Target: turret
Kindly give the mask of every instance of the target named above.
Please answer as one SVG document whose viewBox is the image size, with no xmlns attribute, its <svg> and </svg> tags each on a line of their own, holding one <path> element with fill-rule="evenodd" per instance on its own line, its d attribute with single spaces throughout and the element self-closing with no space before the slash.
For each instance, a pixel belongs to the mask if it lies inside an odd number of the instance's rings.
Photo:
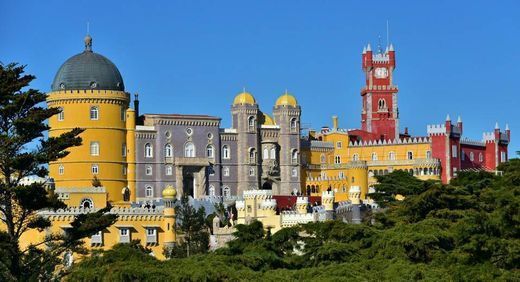
<svg viewBox="0 0 520 282">
<path fill-rule="evenodd" d="M 334 115 L 333 117 L 332 115 L 333 129 L 334 131 L 338 130 L 338 116 Z"/>
<path fill-rule="evenodd" d="M 361 194 L 361 190 L 359 186 L 351 186 L 350 190 L 349 191 L 349 199 L 352 205 L 352 223 L 357 224 L 361 223 L 361 218 L 360 205 L 361 203 L 360 198 Z"/>
<path fill-rule="evenodd" d="M 169 185 L 162 191 L 163 202 L 164 200 L 163 221 L 162 228 L 164 231 L 164 246 L 168 248 L 173 246 L 176 242 L 176 236 L 175 229 L 176 219 L 175 208 L 174 204 L 176 199 L 177 192 L 173 186 Z"/>
<path fill-rule="evenodd" d="M 136 158 L 135 154 L 136 150 L 135 141 L 136 115 L 134 110 L 129 107 L 126 111 L 126 148 L 122 149 L 127 151 L 125 152 L 126 158 L 126 166 L 128 187 L 130 195 L 130 201 L 135 203 L 137 190 L 136 189 Z"/>
<path fill-rule="evenodd" d="M 334 192 L 332 191 L 323 191 L 322 194 L 322 204 L 324 207 L 326 211 L 333 211 L 334 197 Z"/>
<path fill-rule="evenodd" d="M 508 140 L 509 142 L 510 140 L 510 129 L 508 124 L 506 122 L 505 130 Z"/>
<path fill-rule="evenodd" d="M 463 125 L 462 120 L 460 115 L 459 114 L 457 121 L 457 126 L 460 130 L 460 133 L 462 136 L 463 132 Z"/>
<path fill-rule="evenodd" d="M 307 209 L 309 202 L 308 197 L 297 197 L 296 205 L 296 209 L 299 214 L 305 214 L 307 213 Z"/>
</svg>

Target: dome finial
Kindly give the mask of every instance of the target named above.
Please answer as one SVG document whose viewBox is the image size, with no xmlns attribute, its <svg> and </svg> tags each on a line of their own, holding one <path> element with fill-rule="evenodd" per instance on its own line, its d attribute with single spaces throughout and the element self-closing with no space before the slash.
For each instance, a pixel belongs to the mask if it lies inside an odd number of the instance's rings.
<svg viewBox="0 0 520 282">
<path fill-rule="evenodd" d="M 89 22 L 87 22 L 87 33 L 84 39 L 85 47 L 85 51 L 93 52 L 92 51 L 92 38 L 89 33 Z"/>
</svg>

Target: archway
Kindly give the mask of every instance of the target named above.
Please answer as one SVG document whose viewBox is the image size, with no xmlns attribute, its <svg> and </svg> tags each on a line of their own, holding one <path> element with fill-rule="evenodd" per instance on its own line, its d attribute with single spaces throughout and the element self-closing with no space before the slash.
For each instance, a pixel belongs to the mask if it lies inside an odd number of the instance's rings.
<svg viewBox="0 0 520 282">
<path fill-rule="evenodd" d="M 194 177 L 192 173 L 187 173 L 183 178 L 183 192 L 184 194 L 189 196 L 194 197 Z"/>
<path fill-rule="evenodd" d="M 262 190 L 272 190 L 272 183 L 268 181 L 267 181 L 265 182 L 264 182 L 262 186 Z"/>
</svg>

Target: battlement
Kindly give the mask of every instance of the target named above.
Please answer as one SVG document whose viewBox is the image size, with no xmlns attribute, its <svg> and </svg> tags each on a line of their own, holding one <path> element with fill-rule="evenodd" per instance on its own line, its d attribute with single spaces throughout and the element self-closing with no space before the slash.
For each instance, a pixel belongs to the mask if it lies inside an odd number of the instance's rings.
<svg viewBox="0 0 520 282">
<path fill-rule="evenodd" d="M 268 210 L 272 210 L 276 209 L 277 205 L 277 201 L 274 199 L 270 198 L 265 200 L 261 203 L 261 209 Z"/>
<path fill-rule="evenodd" d="M 253 198 L 262 199 L 266 199 L 272 197 L 273 193 L 272 194 L 272 190 L 259 190 L 253 189 L 255 190 L 247 190 L 243 192 L 243 195 L 244 199 L 255 199 Z"/>
<path fill-rule="evenodd" d="M 307 197 L 298 196 L 296 202 L 296 204 L 308 204 L 309 202 L 309 198 Z"/>
<path fill-rule="evenodd" d="M 372 55 L 372 61 L 376 63 L 388 63 L 390 60 L 389 54 L 387 53 L 377 53 Z"/>
<path fill-rule="evenodd" d="M 105 187 L 59 187 L 55 188 L 54 193 L 58 194 L 61 193 L 106 193 L 106 191 Z"/>
<path fill-rule="evenodd" d="M 323 191 L 322 194 L 322 199 L 330 199 L 330 198 L 334 199 L 334 192 L 332 191 Z"/>
<path fill-rule="evenodd" d="M 427 125 L 427 131 L 428 135 L 436 135 L 445 134 L 447 133 L 446 126 L 443 124 L 435 124 L 433 125 Z"/>
<path fill-rule="evenodd" d="M 472 140 L 468 138 L 464 138 L 460 140 L 460 144 L 466 145 L 479 146 L 485 146 L 485 142 L 482 141 Z"/>
<path fill-rule="evenodd" d="M 289 227 L 294 226 L 300 224 L 304 224 L 315 221 L 315 217 L 313 213 L 308 213 L 302 214 L 292 211 L 285 211 L 281 213 L 281 223 L 282 227 Z"/>
<path fill-rule="evenodd" d="M 395 145 L 404 144 L 422 144 L 431 142 L 429 137 L 411 137 L 409 138 L 397 138 L 393 140 L 379 140 L 359 141 L 351 142 L 350 141 L 349 146 L 356 147 L 377 146 Z"/>
<path fill-rule="evenodd" d="M 138 207 L 113 207 L 109 212 L 110 214 L 123 215 L 162 215 L 163 211 L 163 207 L 150 208 Z M 70 207 L 65 209 L 59 209 L 55 211 L 51 210 L 42 210 L 38 212 L 38 214 L 44 216 L 66 215 L 70 215 L 77 216 L 75 215 L 90 213 L 99 211 L 101 209 L 95 208 L 92 209 L 80 207 Z"/>
<path fill-rule="evenodd" d="M 245 206 L 245 201 L 241 200 L 237 200 L 235 203 L 235 208 L 236 206 L 237 210 L 244 210 Z"/>
</svg>

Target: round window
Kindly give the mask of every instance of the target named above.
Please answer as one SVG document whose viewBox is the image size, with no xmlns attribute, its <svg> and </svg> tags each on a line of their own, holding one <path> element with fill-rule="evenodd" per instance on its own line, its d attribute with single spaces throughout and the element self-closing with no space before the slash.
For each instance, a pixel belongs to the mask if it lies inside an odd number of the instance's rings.
<svg viewBox="0 0 520 282">
<path fill-rule="evenodd" d="M 171 132 L 170 131 L 166 131 L 165 136 L 168 138 L 172 137 L 171 136 Z"/>
<path fill-rule="evenodd" d="M 93 89 L 97 87 L 97 83 L 95 82 L 91 82 L 90 87 Z"/>
<path fill-rule="evenodd" d="M 60 89 L 65 89 L 65 84 L 64 83 L 60 83 L 60 86 L 59 84 Z"/>
<path fill-rule="evenodd" d="M 193 130 L 191 128 L 187 128 L 186 131 L 187 135 L 190 136 L 193 134 Z"/>
<path fill-rule="evenodd" d="M 209 139 L 213 139 L 213 135 L 210 131 L 210 134 L 209 132 L 207 136 Z"/>
</svg>

